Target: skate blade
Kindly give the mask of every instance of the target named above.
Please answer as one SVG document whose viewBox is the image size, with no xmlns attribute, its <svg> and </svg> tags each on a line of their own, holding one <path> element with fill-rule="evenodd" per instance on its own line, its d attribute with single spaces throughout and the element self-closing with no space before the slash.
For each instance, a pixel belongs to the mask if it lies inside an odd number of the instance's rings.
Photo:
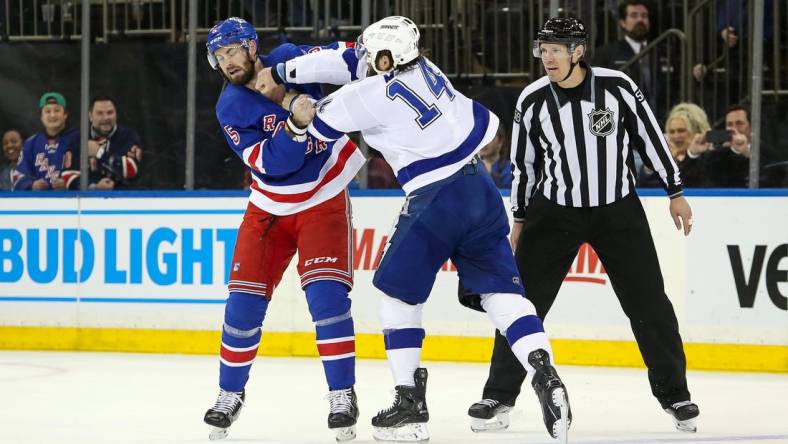
<svg viewBox="0 0 788 444">
<path fill-rule="evenodd" d="M 332 429 L 336 434 L 336 442 L 344 442 L 352 440 L 356 438 L 356 429 L 355 425 L 348 427 L 344 427 Z"/>
<path fill-rule="evenodd" d="M 694 418 L 687 420 L 679 420 L 674 417 L 672 417 L 675 427 L 680 431 L 690 433 L 695 433 L 697 430 L 697 426 L 696 422 Z"/>
<path fill-rule="evenodd" d="M 406 424 L 402 426 L 389 428 L 374 427 L 373 433 L 373 437 L 376 441 L 387 442 L 400 442 L 423 443 L 428 442 L 430 438 L 426 423 L 416 423 L 412 424 Z"/>
<path fill-rule="evenodd" d="M 508 414 L 509 409 L 505 410 L 502 410 L 494 417 L 490 419 L 476 418 L 471 417 L 471 430 L 476 433 L 488 432 L 506 430 L 510 424 L 509 412 Z"/>
<path fill-rule="evenodd" d="M 562 388 L 558 388 L 552 392 L 553 403 L 559 407 L 560 412 L 560 416 L 559 420 L 553 423 L 552 432 L 552 436 L 562 444 L 567 444 L 569 431 L 570 422 L 568 417 L 569 405 L 565 390 Z"/>
<path fill-rule="evenodd" d="M 228 429 L 226 428 L 222 428 L 211 426 L 211 428 L 209 436 L 209 440 L 213 441 L 218 440 L 225 439 L 228 435 Z"/>
</svg>

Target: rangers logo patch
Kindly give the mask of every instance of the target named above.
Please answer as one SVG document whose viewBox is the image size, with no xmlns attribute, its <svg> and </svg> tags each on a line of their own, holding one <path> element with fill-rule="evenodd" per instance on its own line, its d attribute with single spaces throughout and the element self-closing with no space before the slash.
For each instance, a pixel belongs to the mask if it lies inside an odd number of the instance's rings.
<svg viewBox="0 0 788 444">
<path fill-rule="evenodd" d="M 588 114 L 589 120 L 589 129 L 592 134 L 598 136 L 607 136 L 613 133 L 615 129 L 614 113 L 608 108 L 593 110 Z"/>
</svg>

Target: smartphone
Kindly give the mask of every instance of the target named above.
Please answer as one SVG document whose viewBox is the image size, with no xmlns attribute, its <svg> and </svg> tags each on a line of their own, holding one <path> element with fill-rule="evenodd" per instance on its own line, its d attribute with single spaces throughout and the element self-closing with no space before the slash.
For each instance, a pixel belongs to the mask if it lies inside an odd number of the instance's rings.
<svg viewBox="0 0 788 444">
<path fill-rule="evenodd" d="M 730 142 L 732 139 L 731 133 L 727 130 L 710 130 L 706 132 L 704 137 L 705 141 L 714 145 L 721 145 L 726 142 Z"/>
</svg>

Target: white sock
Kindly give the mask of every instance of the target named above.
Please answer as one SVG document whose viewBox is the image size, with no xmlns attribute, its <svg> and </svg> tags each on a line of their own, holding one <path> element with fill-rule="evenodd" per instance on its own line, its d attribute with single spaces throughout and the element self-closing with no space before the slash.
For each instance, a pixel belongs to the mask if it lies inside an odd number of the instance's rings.
<svg viewBox="0 0 788 444">
<path fill-rule="evenodd" d="M 388 363 L 394 380 L 395 386 L 408 386 L 415 387 L 414 374 L 416 369 L 420 366 L 421 348 L 404 348 L 398 349 L 387 350 Z"/>
</svg>

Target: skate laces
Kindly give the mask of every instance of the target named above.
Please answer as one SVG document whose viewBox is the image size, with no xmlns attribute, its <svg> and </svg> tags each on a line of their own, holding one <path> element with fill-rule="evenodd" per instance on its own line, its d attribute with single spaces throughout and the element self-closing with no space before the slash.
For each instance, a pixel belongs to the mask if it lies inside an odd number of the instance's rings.
<svg viewBox="0 0 788 444">
<path fill-rule="evenodd" d="M 395 389 L 394 394 L 395 397 L 393 402 L 391 406 L 385 409 L 380 410 L 377 414 L 378 415 L 386 415 L 396 410 L 398 406 L 400 403 L 401 396 L 398 390 Z"/>
<path fill-rule="evenodd" d="M 693 404 L 691 401 L 687 400 L 688 401 L 683 401 L 674 403 L 670 406 L 675 410 L 677 410 L 685 406 L 691 405 Z"/>
<path fill-rule="evenodd" d="M 240 404 L 244 404 L 240 393 L 226 391 L 220 388 L 220 393 L 218 398 L 215 404 L 211 410 L 217 411 L 228 414 L 232 413 L 235 408 Z"/>
<path fill-rule="evenodd" d="M 483 399 L 477 403 L 480 404 L 485 405 L 491 408 L 494 408 L 501 404 L 499 401 L 492 399 Z"/>
<path fill-rule="evenodd" d="M 329 400 L 330 408 L 330 413 L 349 413 L 352 409 L 352 400 L 351 396 L 352 388 L 330 391 L 325 398 Z"/>
</svg>

